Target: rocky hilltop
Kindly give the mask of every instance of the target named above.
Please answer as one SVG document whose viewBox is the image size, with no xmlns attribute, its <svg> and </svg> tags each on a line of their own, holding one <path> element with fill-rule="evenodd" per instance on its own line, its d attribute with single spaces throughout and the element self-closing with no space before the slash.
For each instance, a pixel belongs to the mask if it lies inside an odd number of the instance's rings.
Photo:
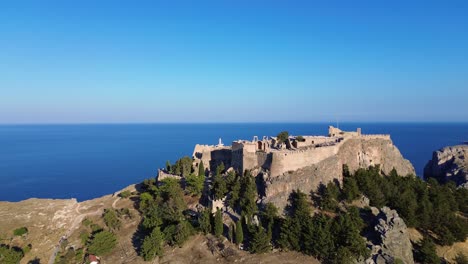
<svg viewBox="0 0 468 264">
<path fill-rule="evenodd" d="M 202 162 L 204 167 L 211 171 L 221 164 L 226 168 L 231 168 L 241 174 L 248 170 L 255 176 L 259 175 L 263 182 L 263 201 L 271 202 L 281 209 L 285 206 L 289 195 L 292 191 L 298 189 L 307 193 L 317 188 L 321 183 L 326 184 L 332 180 L 342 181 L 343 165 L 347 165 L 351 173 L 360 168 L 367 168 L 374 165 L 379 165 L 384 174 L 389 174 L 391 170 L 395 169 L 399 175 L 415 174 L 414 168 L 410 162 L 404 158 L 388 134 L 363 134 L 360 128 L 355 131 L 344 131 L 329 125 L 327 136 L 302 135 L 292 136 L 285 131 L 275 137 L 265 136 L 261 139 L 256 136 L 251 140 L 239 140 L 232 142 L 232 146 L 225 146 L 220 140 L 219 144 L 214 146 L 202 145 L 196 145 L 193 154 L 194 164 L 197 168 Z"/>
<path fill-rule="evenodd" d="M 391 170 L 395 168 L 399 175 L 415 175 L 415 170 L 411 163 L 406 159 L 402 155 L 391 139 L 356 137 L 346 140 L 339 148 L 336 154 L 329 157 L 315 164 L 311 164 L 295 171 L 290 171 L 278 176 L 273 177 L 266 173 L 264 174 L 265 192 L 265 202 L 271 202 L 280 208 L 285 206 L 289 194 L 294 190 L 298 189 L 307 193 L 316 189 L 321 184 L 326 184 L 331 181 L 336 180 L 341 183 L 343 172 L 343 165 L 346 164 L 352 173 L 360 168 L 366 168 L 372 165 L 379 164 L 383 173 L 388 175 Z"/>
<path fill-rule="evenodd" d="M 450 181 L 454 181 L 457 185 L 468 189 L 468 145 L 458 145 L 456 146 L 449 146 L 433 152 L 432 158 L 427 164 L 424 169 L 424 177 L 427 178 L 431 177 L 435 178 L 442 183 Z"/>
</svg>

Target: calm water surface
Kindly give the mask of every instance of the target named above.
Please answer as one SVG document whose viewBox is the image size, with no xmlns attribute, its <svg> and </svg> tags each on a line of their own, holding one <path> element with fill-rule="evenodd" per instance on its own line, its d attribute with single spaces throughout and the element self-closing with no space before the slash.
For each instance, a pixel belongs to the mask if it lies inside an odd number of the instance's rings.
<svg viewBox="0 0 468 264">
<path fill-rule="evenodd" d="M 112 193 L 128 185 L 156 175 L 157 167 L 163 167 L 167 159 L 173 161 L 184 155 L 191 155 L 195 144 L 216 144 L 220 136 L 226 144 L 241 138 L 250 139 L 254 136 L 275 135 L 284 129 L 295 135 L 327 135 L 327 124 L 162 124 L 120 125 L 40 125 L 0 126 L 0 200 L 17 201 L 32 197 L 45 198 L 76 198 L 81 201 Z M 468 123 L 449 124 L 395 123 L 346 123 L 339 126 L 346 130 L 354 130 L 358 127 L 362 128 L 363 133 L 391 134 L 393 141 L 405 157 L 411 161 L 420 175 L 426 162 L 431 158 L 432 151 L 445 146 L 458 144 L 463 141 L 468 141 Z"/>
</svg>

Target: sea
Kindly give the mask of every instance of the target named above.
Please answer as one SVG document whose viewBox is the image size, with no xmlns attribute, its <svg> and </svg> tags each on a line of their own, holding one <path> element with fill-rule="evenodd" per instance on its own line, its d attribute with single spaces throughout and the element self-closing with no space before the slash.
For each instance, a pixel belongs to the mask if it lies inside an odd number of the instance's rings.
<svg viewBox="0 0 468 264">
<path fill-rule="evenodd" d="M 0 201 L 18 201 L 30 198 L 75 198 L 82 201 L 113 193 L 127 186 L 155 176 L 158 168 L 164 167 L 167 160 L 173 162 L 184 155 L 191 156 L 195 144 L 218 144 L 220 138 L 225 145 L 230 145 L 233 140 L 276 135 L 283 130 L 293 135 L 327 135 L 328 129 L 329 123 L 233 123 L 229 124 L 95 124 L 73 125 L 0 125 Z M 424 166 L 432 156 L 433 151 L 446 146 L 460 144 L 468 140 L 468 123 L 340 123 L 339 127 L 344 130 L 356 130 L 359 126 L 364 134 L 390 134 L 393 141 L 405 158 L 410 160 L 415 167 L 418 176 L 422 176 Z"/>
</svg>

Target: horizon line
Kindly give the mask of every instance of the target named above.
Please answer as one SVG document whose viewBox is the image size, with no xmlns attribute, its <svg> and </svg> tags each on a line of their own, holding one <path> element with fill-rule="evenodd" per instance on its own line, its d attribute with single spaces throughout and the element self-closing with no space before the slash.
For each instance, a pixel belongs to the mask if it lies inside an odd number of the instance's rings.
<svg viewBox="0 0 468 264">
<path fill-rule="evenodd" d="M 214 122 L 55 122 L 33 123 L 0 123 L 0 126 L 42 126 L 51 125 L 49 126 L 58 125 L 68 126 L 79 125 L 202 125 L 225 124 L 324 124 L 337 125 L 337 121 L 273 121 L 269 122 L 261 121 L 248 121 L 218 122 L 212 121 Z M 339 124 L 410 124 L 468 124 L 468 121 L 340 121 Z"/>
</svg>

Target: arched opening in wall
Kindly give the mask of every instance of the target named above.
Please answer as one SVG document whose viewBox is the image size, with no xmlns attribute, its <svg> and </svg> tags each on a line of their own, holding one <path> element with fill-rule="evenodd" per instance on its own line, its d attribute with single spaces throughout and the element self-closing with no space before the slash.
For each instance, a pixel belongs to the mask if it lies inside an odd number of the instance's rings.
<svg viewBox="0 0 468 264">
<path fill-rule="evenodd" d="M 257 144 L 258 145 L 257 148 L 259 150 L 263 150 L 262 146 L 263 148 L 263 143 L 260 141 L 258 141 Z"/>
<path fill-rule="evenodd" d="M 297 141 L 293 141 L 292 144 L 294 148 L 298 148 L 298 144 Z"/>
</svg>

